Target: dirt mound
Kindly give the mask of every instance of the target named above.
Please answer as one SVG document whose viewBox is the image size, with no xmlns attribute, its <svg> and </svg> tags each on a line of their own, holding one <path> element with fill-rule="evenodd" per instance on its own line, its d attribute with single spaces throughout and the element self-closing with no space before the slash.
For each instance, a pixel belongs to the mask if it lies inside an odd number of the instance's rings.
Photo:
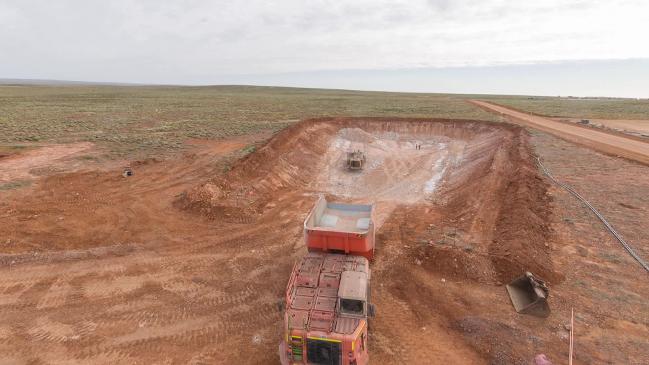
<svg viewBox="0 0 649 365">
<path fill-rule="evenodd" d="M 178 199 L 174 202 L 174 206 L 181 209 L 194 212 L 211 219 L 221 219 L 228 222 L 250 223 L 255 215 L 259 212 L 252 207 L 253 199 L 247 199 L 245 194 L 234 197 L 234 193 L 226 195 L 222 187 L 212 182 L 194 188 L 186 192 L 181 193 Z M 246 204 L 248 202 L 252 204 Z"/>
<path fill-rule="evenodd" d="M 516 168 L 510 169 L 507 177 L 510 181 L 503 190 L 503 204 L 495 226 L 495 236 L 490 246 L 489 251 L 501 282 L 507 283 L 525 271 L 530 271 L 554 283 L 560 282 L 564 276 L 555 271 L 550 255 L 549 240 L 551 233 L 549 226 L 551 212 L 550 205 L 551 199 L 547 192 L 548 186 L 540 176 L 526 144 L 515 149 L 511 149 L 509 155 Z"/>
</svg>

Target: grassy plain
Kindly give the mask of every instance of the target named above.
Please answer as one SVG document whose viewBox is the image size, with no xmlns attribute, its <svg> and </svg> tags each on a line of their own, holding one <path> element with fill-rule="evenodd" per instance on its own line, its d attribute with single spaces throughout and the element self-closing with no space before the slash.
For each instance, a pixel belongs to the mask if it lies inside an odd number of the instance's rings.
<svg viewBox="0 0 649 365">
<path fill-rule="evenodd" d="M 108 157 L 128 157 L 165 153 L 182 148 L 186 139 L 197 138 L 215 139 L 265 131 L 275 131 L 303 118 L 323 116 L 406 116 L 479 119 L 493 120 L 494 116 L 464 102 L 461 97 L 437 94 L 414 94 L 264 87 L 228 86 L 203 87 L 67 86 L 0 86 L 0 123 L 3 132 L 0 136 L 0 149 L 9 150 L 32 144 L 56 142 L 60 143 L 89 141 L 105 148 Z"/>
<path fill-rule="evenodd" d="M 106 158 L 143 157 L 164 154 L 182 149 L 189 138 L 216 139 L 266 131 L 275 131 L 304 118 L 324 116 L 385 116 L 453 118 L 498 120 L 498 117 L 469 104 L 465 100 L 473 98 L 487 100 L 544 115 L 583 118 L 649 119 L 649 101 L 628 99 L 576 99 L 545 97 L 432 94 L 399 93 L 247 86 L 217 86 L 195 87 L 160 86 L 63 86 L 5 85 L 0 87 L 0 153 L 12 153 L 24 148 L 47 143 L 92 142 L 102 149 Z"/>
<path fill-rule="evenodd" d="M 495 102 L 503 105 L 545 116 L 556 117 L 580 118 L 593 119 L 626 119 L 649 120 L 649 99 L 592 98 L 545 97 L 533 96 L 493 96 L 479 95 L 476 99 Z"/>
</svg>

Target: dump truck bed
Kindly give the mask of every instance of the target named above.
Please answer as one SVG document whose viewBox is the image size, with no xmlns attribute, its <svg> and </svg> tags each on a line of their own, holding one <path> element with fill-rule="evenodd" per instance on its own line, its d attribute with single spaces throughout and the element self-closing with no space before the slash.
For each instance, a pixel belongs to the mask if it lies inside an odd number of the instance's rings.
<svg viewBox="0 0 649 365">
<path fill-rule="evenodd" d="M 360 255 L 372 260 L 374 249 L 374 238 L 373 205 L 333 203 L 328 202 L 322 195 L 305 220 L 304 225 L 305 240 L 310 251 L 320 251 Z"/>
<path fill-rule="evenodd" d="M 328 203 L 326 207 L 318 219 L 314 220 L 313 229 L 327 230 L 331 230 L 343 232 L 364 233 L 368 231 L 371 218 L 370 216 L 371 206 L 367 205 L 347 205 Z"/>
</svg>

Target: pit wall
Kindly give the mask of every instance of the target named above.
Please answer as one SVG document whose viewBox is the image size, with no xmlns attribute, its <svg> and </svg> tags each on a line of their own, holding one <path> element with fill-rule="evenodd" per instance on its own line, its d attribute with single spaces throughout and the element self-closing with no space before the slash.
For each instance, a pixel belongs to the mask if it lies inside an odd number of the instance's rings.
<svg viewBox="0 0 649 365">
<path fill-rule="evenodd" d="M 289 127 L 275 135 L 267 144 L 238 162 L 227 175 L 223 182 L 233 188 L 232 182 L 246 181 L 261 194 L 287 188 L 306 187 L 317 172 L 317 162 L 327 150 L 332 137 L 342 128 L 357 128 L 374 131 L 391 132 L 407 135 L 441 136 L 471 143 L 477 136 L 496 135 L 511 127 L 467 120 L 379 118 L 319 118 L 306 120 Z M 474 149 L 477 153 L 482 153 L 492 145 L 479 142 Z M 497 143 L 497 135 L 489 142 Z"/>
</svg>

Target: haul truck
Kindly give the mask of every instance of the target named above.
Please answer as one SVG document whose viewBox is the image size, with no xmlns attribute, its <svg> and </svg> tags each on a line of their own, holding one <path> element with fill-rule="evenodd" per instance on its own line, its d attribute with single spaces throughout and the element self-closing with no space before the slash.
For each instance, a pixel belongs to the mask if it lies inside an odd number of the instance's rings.
<svg viewBox="0 0 649 365">
<path fill-rule="evenodd" d="M 285 301 L 283 338 L 279 346 L 279 355 L 282 364 L 363 365 L 369 362 L 368 345 L 368 317 L 374 316 L 374 308 L 370 301 L 370 275 L 369 261 L 374 257 L 374 240 L 373 205 L 365 205 L 330 203 L 322 195 L 304 222 L 304 237 L 309 252 L 294 267 L 287 286 Z"/>
</svg>

